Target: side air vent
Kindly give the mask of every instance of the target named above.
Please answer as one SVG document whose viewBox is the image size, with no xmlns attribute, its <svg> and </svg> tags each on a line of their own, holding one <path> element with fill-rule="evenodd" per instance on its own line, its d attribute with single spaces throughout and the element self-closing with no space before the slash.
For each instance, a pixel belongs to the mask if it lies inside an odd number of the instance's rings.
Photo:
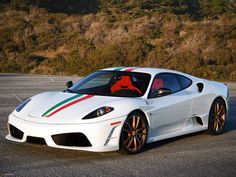
<svg viewBox="0 0 236 177">
<path fill-rule="evenodd" d="M 202 83 L 198 83 L 196 84 L 198 88 L 199 93 L 200 92 L 201 93 L 202 92 L 204 88 L 204 84 Z"/>
<path fill-rule="evenodd" d="M 203 122 L 202 118 L 201 118 L 197 116 L 193 117 L 192 120 L 194 125 L 198 125 L 203 126 Z"/>
<path fill-rule="evenodd" d="M 203 126 L 203 122 L 201 118 L 200 117 L 196 117 L 196 122 L 201 125 Z"/>
</svg>

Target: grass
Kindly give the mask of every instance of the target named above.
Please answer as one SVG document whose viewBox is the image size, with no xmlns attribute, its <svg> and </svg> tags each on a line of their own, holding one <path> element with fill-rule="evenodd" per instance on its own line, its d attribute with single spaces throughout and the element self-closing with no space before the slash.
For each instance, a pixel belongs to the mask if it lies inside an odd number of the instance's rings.
<svg viewBox="0 0 236 177">
<path fill-rule="evenodd" d="M 225 0 L 223 4 L 213 4 L 215 9 L 210 9 L 209 13 L 203 12 L 209 8 L 205 0 L 199 1 L 199 6 L 192 6 L 185 4 L 173 4 L 172 0 L 158 2 L 150 0 L 137 1 L 135 0 L 127 1 L 99 0 L 94 4 L 89 0 L 87 4 L 71 0 L 52 5 L 53 1 L 48 1 L 48 5 L 40 1 L 32 1 L 16 0 L 16 6 L 13 5 L 7 0 L 0 3 L 0 72 L 16 72 L 71 75 L 78 75 L 83 76 L 94 71 L 105 67 L 120 66 L 160 67 L 174 69 L 208 79 L 219 80 L 236 81 L 236 23 L 235 2 Z M 80 6 L 80 8 L 70 10 L 71 5 Z M 192 10 L 188 10 L 191 6 Z"/>
</svg>

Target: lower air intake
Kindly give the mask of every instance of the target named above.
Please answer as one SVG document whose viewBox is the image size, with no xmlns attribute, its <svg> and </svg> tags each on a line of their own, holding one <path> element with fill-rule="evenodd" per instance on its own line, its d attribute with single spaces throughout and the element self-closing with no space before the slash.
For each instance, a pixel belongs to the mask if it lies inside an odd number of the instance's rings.
<svg viewBox="0 0 236 177">
<path fill-rule="evenodd" d="M 9 127 L 11 136 L 18 139 L 22 139 L 24 134 L 22 131 L 10 124 L 10 126 Z"/>
<path fill-rule="evenodd" d="M 43 145 L 47 143 L 45 141 L 44 138 L 35 137 L 29 136 L 27 136 L 27 142 L 35 144 L 42 144 Z"/>
<path fill-rule="evenodd" d="M 55 144 L 60 145 L 67 146 L 71 146 L 86 147 L 90 147 L 92 146 L 88 139 L 87 138 L 83 133 L 67 133 L 65 134 L 61 134 L 53 135 L 52 138 L 55 143 Z"/>
</svg>

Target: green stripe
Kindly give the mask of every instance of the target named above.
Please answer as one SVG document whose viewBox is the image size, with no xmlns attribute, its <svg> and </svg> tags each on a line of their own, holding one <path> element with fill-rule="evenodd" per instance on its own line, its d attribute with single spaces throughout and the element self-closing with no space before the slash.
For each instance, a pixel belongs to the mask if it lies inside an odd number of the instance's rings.
<svg viewBox="0 0 236 177">
<path fill-rule="evenodd" d="M 123 69 L 124 68 L 126 67 L 118 67 L 113 70 L 114 71 L 119 71 Z"/>
<path fill-rule="evenodd" d="M 71 97 L 60 102 L 49 109 L 41 116 L 44 116 L 50 112 L 54 109 L 72 100 L 82 96 L 82 94 L 78 94 L 76 95 Z"/>
</svg>

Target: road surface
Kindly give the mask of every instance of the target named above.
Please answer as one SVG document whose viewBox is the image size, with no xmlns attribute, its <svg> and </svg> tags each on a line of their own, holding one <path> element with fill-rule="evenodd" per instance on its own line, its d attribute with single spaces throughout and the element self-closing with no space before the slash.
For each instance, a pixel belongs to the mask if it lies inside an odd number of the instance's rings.
<svg viewBox="0 0 236 177">
<path fill-rule="evenodd" d="M 225 133 L 219 136 L 213 136 L 202 133 L 196 133 L 194 134 L 157 142 L 149 144 L 143 153 L 132 156 L 121 154 L 118 152 L 100 153 L 66 150 L 51 148 L 45 145 L 31 144 L 18 144 L 4 139 L 7 132 L 7 125 L 8 116 L 22 100 L 41 92 L 52 90 L 61 90 L 65 89 L 65 82 L 69 80 L 75 81 L 79 78 L 73 77 L 58 77 L 54 76 L 7 74 L 0 74 L 0 176 L 35 177 L 46 176 L 50 177 L 55 176 L 69 177 L 76 176 L 82 177 L 83 176 L 125 176 L 130 177 L 134 176 L 177 177 L 220 177 L 224 176 L 231 177 L 236 177 L 236 83 L 230 83 L 229 119 Z"/>
</svg>

